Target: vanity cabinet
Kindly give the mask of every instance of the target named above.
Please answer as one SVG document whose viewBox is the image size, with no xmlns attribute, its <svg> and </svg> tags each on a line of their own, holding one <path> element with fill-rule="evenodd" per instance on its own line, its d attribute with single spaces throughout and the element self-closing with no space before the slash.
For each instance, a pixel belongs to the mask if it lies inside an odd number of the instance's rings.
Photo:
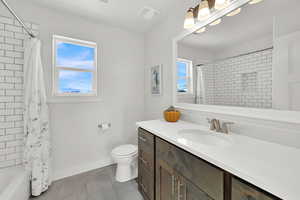
<svg viewBox="0 0 300 200">
<path fill-rule="evenodd" d="M 139 173 L 138 180 L 138 187 L 145 200 L 154 200 L 154 175 L 155 171 L 154 162 L 154 136 L 150 133 L 140 128 L 138 132 L 138 149 L 139 153 L 138 158 L 138 169 Z"/>
<path fill-rule="evenodd" d="M 138 142 L 139 146 L 139 166 L 138 187 L 145 200 L 280 200 L 280 199 L 243 181 L 231 174 L 176 146 L 158 137 L 143 129 L 139 128 L 138 134 L 139 136 Z"/>
</svg>

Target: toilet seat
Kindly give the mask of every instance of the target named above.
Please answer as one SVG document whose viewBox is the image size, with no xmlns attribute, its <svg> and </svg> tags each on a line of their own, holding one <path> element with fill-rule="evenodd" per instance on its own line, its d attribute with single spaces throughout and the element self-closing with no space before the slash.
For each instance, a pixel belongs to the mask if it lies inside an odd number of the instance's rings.
<svg viewBox="0 0 300 200">
<path fill-rule="evenodd" d="M 120 157 L 130 157 L 135 155 L 136 153 L 137 155 L 138 150 L 137 146 L 129 144 L 125 145 L 122 145 L 112 150 L 112 154 L 115 156 Z"/>
</svg>

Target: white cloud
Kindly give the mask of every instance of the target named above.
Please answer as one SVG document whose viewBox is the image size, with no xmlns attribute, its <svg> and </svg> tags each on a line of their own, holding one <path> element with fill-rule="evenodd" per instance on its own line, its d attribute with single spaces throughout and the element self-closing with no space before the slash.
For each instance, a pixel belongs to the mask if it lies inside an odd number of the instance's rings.
<svg viewBox="0 0 300 200">
<path fill-rule="evenodd" d="M 58 66 L 67 67 L 79 68 L 86 69 L 93 69 L 94 67 L 94 61 L 92 60 L 86 60 L 70 59 L 58 59 Z"/>
</svg>

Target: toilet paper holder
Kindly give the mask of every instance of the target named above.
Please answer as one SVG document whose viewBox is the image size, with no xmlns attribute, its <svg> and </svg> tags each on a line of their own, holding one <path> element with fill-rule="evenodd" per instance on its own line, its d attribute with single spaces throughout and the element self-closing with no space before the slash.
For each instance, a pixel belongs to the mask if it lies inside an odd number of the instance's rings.
<svg viewBox="0 0 300 200">
<path fill-rule="evenodd" d="M 104 130 L 109 129 L 107 128 L 111 128 L 111 123 L 102 123 L 98 125 L 98 128 Z"/>
</svg>

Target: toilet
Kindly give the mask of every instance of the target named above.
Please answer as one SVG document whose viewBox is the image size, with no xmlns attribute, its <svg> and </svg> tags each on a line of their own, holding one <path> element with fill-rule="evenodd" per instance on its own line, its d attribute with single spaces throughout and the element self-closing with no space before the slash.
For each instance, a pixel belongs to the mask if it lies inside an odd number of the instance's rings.
<svg viewBox="0 0 300 200">
<path fill-rule="evenodd" d="M 111 154 L 113 159 L 117 164 L 116 177 L 116 181 L 121 182 L 125 182 L 136 178 L 138 174 L 137 160 L 138 152 L 138 147 L 135 145 L 130 144 L 126 144 L 117 147 L 113 149 Z"/>
</svg>

